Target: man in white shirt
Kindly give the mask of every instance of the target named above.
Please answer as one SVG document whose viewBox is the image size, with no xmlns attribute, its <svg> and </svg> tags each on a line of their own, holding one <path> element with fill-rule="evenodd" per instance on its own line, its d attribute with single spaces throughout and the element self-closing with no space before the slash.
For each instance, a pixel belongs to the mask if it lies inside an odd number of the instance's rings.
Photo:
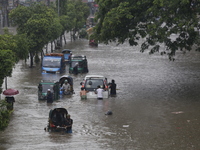
<svg viewBox="0 0 200 150">
<path fill-rule="evenodd" d="M 97 91 L 96 89 L 95 94 L 97 94 L 97 98 L 98 100 L 102 100 L 103 98 L 103 91 L 104 91 L 100 86 L 99 84 Z"/>
<path fill-rule="evenodd" d="M 63 94 L 68 95 L 70 94 L 70 85 L 66 79 L 65 82 L 62 87 Z"/>
</svg>

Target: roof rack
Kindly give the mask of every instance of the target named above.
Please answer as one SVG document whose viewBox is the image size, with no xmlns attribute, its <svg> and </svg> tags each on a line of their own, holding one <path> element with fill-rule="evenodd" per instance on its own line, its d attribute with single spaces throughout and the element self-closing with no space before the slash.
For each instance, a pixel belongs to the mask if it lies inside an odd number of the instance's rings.
<svg viewBox="0 0 200 150">
<path fill-rule="evenodd" d="M 84 55 L 72 55 L 71 59 L 77 59 L 82 60 L 86 59 L 86 56 Z"/>
<path fill-rule="evenodd" d="M 44 56 L 57 56 L 61 57 L 65 55 L 61 53 L 48 53 Z"/>
</svg>

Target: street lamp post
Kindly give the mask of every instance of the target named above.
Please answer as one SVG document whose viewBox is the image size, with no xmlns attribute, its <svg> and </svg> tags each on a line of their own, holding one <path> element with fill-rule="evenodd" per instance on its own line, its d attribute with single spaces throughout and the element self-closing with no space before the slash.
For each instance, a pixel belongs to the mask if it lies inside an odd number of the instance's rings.
<svg viewBox="0 0 200 150">
<path fill-rule="evenodd" d="M 60 16 L 60 0 L 58 0 L 58 16 Z"/>
</svg>

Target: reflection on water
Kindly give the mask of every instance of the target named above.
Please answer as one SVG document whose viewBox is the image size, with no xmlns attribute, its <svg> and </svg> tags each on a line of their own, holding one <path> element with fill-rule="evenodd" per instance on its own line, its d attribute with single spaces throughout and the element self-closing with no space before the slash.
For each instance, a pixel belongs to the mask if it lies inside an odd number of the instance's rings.
<svg viewBox="0 0 200 150">
<path fill-rule="evenodd" d="M 73 54 L 82 55 L 86 55 L 88 60 L 89 74 L 102 75 L 108 78 L 108 82 L 115 78 L 117 86 L 117 97 L 112 97 L 102 100 L 90 99 L 84 100 L 80 100 L 79 94 L 80 90 L 80 83 L 86 74 L 79 74 L 76 76 L 70 74 L 74 80 L 74 87 L 75 93 L 71 96 L 64 96 L 60 99 L 51 105 L 47 105 L 45 101 L 38 101 L 37 94 L 37 86 L 40 80 L 59 80 L 60 76 L 68 74 L 68 65 L 65 73 L 59 74 L 41 74 L 40 65 L 38 65 L 34 68 L 30 68 L 25 62 L 19 62 L 14 69 L 12 78 L 8 78 L 8 86 L 19 90 L 20 94 L 16 96 L 16 102 L 14 105 L 14 112 L 11 118 L 11 121 L 7 129 L 1 133 L 0 144 L 0 149 L 31 149 L 39 149 L 43 150 L 48 149 L 85 149 L 89 150 L 96 149 L 128 149 L 132 150 L 151 149 L 168 149 L 199 149 L 200 120 L 199 115 L 200 111 L 199 107 L 200 71 L 200 53 L 191 52 L 184 55 L 178 53 L 176 61 L 170 62 L 167 57 L 158 55 L 148 55 L 148 53 L 140 53 L 138 47 L 130 47 L 126 44 L 118 46 L 114 44 L 106 45 L 101 44 L 96 48 L 88 47 L 88 40 L 80 40 L 75 42 L 68 42 L 65 48 L 72 50 Z M 49 110 L 56 107 L 66 107 L 71 116 L 74 121 L 73 130 L 73 134 L 53 133 L 44 132 L 44 128 L 47 124 Z M 109 116 L 104 114 L 109 110 L 112 110 L 114 114 Z M 183 113 L 172 113 L 181 111 Z"/>
</svg>

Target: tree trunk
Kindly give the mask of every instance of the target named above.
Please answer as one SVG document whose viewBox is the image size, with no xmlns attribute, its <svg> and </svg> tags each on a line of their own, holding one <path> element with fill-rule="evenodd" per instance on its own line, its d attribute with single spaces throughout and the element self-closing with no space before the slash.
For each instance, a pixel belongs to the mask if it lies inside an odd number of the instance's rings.
<svg viewBox="0 0 200 150">
<path fill-rule="evenodd" d="M 67 43 L 66 40 L 65 33 L 64 35 L 64 39 L 65 45 Z"/>
<path fill-rule="evenodd" d="M 33 60 L 34 62 L 33 58 L 34 56 L 32 52 L 30 52 L 30 68 L 34 67 L 33 66 Z"/>
<path fill-rule="evenodd" d="M 48 44 L 46 44 L 46 53 L 48 53 Z"/>
<path fill-rule="evenodd" d="M 56 50 L 56 41 L 55 40 L 53 41 L 55 50 Z"/>
<path fill-rule="evenodd" d="M 44 57 L 43 51 L 42 49 L 41 54 L 41 65 L 42 67 L 43 55 Z"/>
<path fill-rule="evenodd" d="M 53 42 L 51 40 L 51 52 L 53 52 L 53 44 L 52 46 Z"/>
<path fill-rule="evenodd" d="M 75 42 L 76 38 L 76 29 L 73 29 L 73 39 Z"/>
<path fill-rule="evenodd" d="M 62 34 L 60 37 L 60 47 L 62 47 Z"/>
<path fill-rule="evenodd" d="M 72 42 L 72 37 L 73 35 L 71 30 L 70 33 L 71 40 Z"/>
</svg>

